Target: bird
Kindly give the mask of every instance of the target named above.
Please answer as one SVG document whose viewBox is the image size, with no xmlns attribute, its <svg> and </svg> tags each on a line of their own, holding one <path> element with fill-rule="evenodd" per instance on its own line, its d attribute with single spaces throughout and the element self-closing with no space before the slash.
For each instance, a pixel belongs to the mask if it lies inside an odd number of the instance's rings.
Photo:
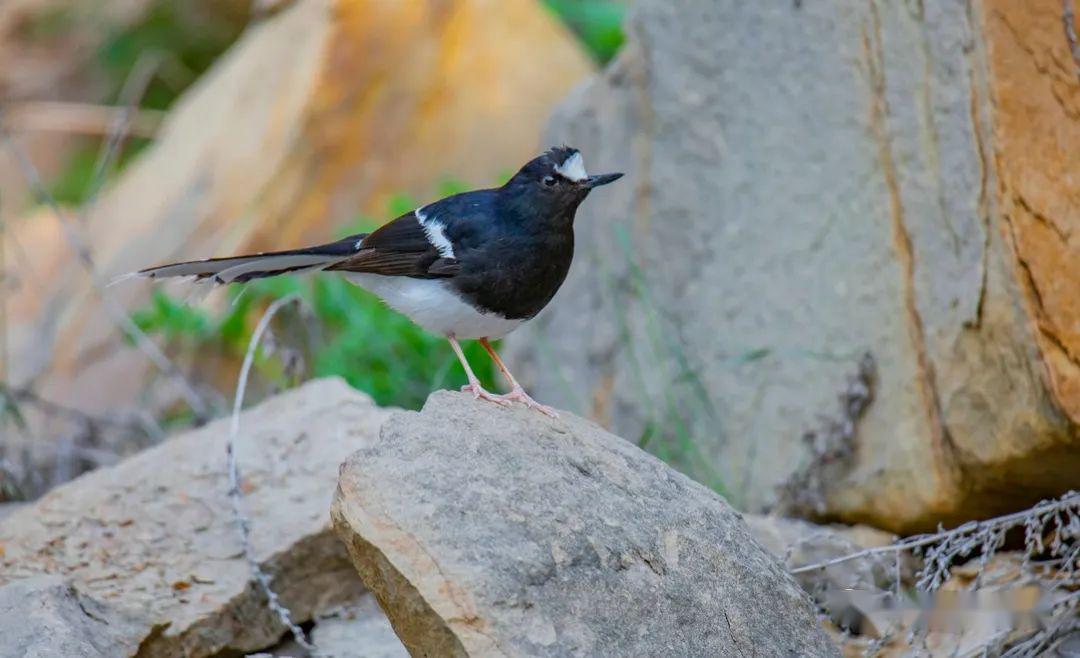
<svg viewBox="0 0 1080 658">
<path fill-rule="evenodd" d="M 372 293 L 430 333 L 447 338 L 469 381 L 462 389 L 475 397 L 502 405 L 518 402 L 555 418 L 557 411 L 536 401 L 522 387 L 489 342 L 504 337 L 534 317 L 551 302 L 567 276 L 574 255 L 574 220 L 578 208 L 592 190 L 620 179 L 623 173 L 589 175 L 579 149 L 558 145 L 527 162 L 502 187 L 474 190 L 449 196 L 417 208 L 368 233 L 358 233 L 330 243 L 282 251 L 173 263 L 140 270 L 128 276 L 158 279 L 178 277 L 221 285 L 243 283 L 260 278 L 320 271 L 335 272 Z M 497 394 L 484 390 L 462 351 L 459 340 L 478 340 L 509 384 L 510 393 Z"/>
</svg>

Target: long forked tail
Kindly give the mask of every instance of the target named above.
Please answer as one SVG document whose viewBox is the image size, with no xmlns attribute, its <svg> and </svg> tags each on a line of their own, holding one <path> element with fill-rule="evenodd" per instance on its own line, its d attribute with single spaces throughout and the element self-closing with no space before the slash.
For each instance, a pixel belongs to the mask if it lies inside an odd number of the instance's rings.
<svg viewBox="0 0 1080 658">
<path fill-rule="evenodd" d="M 299 272 L 322 270 L 359 252 L 360 241 L 368 234 L 356 234 L 332 243 L 299 249 L 223 258 L 216 258 L 170 264 L 144 269 L 119 278 L 114 283 L 131 277 L 162 278 L 191 278 L 198 282 L 208 281 L 219 284 L 242 283 L 254 279 Z"/>
</svg>

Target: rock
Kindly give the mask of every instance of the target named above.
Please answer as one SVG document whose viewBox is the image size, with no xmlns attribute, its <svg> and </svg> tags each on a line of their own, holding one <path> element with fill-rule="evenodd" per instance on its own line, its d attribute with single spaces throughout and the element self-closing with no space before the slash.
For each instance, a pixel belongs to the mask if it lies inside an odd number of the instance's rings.
<svg viewBox="0 0 1080 658">
<path fill-rule="evenodd" d="M 554 16 L 533 0 L 426 0 L 408 3 L 377 0 L 296 0 L 250 27 L 224 56 L 175 103 L 155 142 L 96 203 L 82 227 L 103 279 L 161 262 L 300 245 L 330 239 L 342 224 L 362 214 L 384 218 L 390 196 L 400 193 L 431 201 L 439 181 L 449 178 L 479 187 L 489 185 L 539 151 L 541 129 L 553 105 L 594 68 L 587 56 Z M 124 342 L 51 216 L 44 222 L 12 222 L 5 263 L 18 265 L 18 272 L 4 277 L 9 314 L 6 377 L 14 389 L 34 381 L 36 392 L 55 402 L 96 413 L 150 400 L 164 407 L 178 398 L 172 383 L 154 378 L 147 384 L 148 361 Z M 233 385 L 235 368 L 205 352 L 190 366 L 227 389 Z M 109 293 L 131 310 L 145 304 L 152 286 L 134 283 L 110 288 Z M 60 434 L 43 427 L 36 432 L 45 436 Z"/>
<path fill-rule="evenodd" d="M 920 561 L 906 552 L 886 554 L 867 555 L 823 568 L 793 574 L 796 579 L 827 615 L 836 629 L 857 629 L 864 634 L 879 638 L 899 625 L 893 617 L 883 617 L 882 610 L 897 614 L 893 607 L 882 604 L 885 597 L 899 588 L 903 590 L 909 587 Z M 802 520 L 772 516 L 746 514 L 744 518 L 754 538 L 791 570 L 854 554 L 866 549 L 887 546 L 897 541 L 897 536 L 866 526 L 819 525 Z M 847 651 L 846 636 L 838 641 Z"/>
<path fill-rule="evenodd" d="M 848 443 L 825 451 L 839 458 L 809 465 L 822 471 L 821 517 L 909 532 L 1010 511 L 1080 486 L 1080 294 L 1080 241 L 1066 239 L 1080 224 L 1080 87 L 1064 36 L 1057 0 L 895 3 L 690 1 L 645 0 L 635 4 L 622 53 L 603 75 L 570 97 L 553 119 L 548 138 L 582 147 L 591 169 L 628 171 L 628 179 L 583 206 L 576 223 L 579 249 L 567 283 L 547 311 L 508 340 L 510 362 L 538 398 L 584 411 L 621 435 L 649 442 L 699 479 L 721 487 L 744 509 L 776 507 L 778 487 L 809 462 L 813 453 L 798 437 L 823 435 L 822 416 L 849 428 Z M 868 350 L 877 362 L 876 392 L 864 413 L 848 418 L 834 402 Z"/>
<path fill-rule="evenodd" d="M 718 496 L 630 444 L 571 414 L 555 421 L 521 407 L 503 408 L 456 393 L 436 392 L 421 411 L 396 414 L 382 428 L 378 442 L 351 455 L 342 468 L 331 516 L 364 582 L 374 593 L 411 655 L 625 655 L 629 656 L 676 655 L 838 655 L 818 624 L 807 596 L 774 558 L 754 541 L 740 517 Z"/>
<path fill-rule="evenodd" d="M 130 612 L 117 610 L 79 592 L 59 576 L 37 576 L 15 581 L 0 587 L 0 655 L 22 658 L 51 658 L 69 656 L 111 658 L 134 654 L 145 634 L 150 621 L 138 618 Z"/>
<path fill-rule="evenodd" d="M 823 526 L 797 519 L 748 514 L 743 517 L 755 540 L 783 562 L 789 569 L 824 562 L 834 558 L 852 554 L 864 549 L 889 545 L 898 539 L 895 535 L 865 526 Z M 799 574 L 796 578 L 809 593 L 817 593 L 823 589 L 888 590 L 893 587 L 895 562 L 892 556 L 879 555 L 861 558 L 835 565 L 818 572 Z M 904 565 L 903 574 L 911 574 L 910 565 Z"/>
<path fill-rule="evenodd" d="M 366 593 L 357 600 L 324 614 L 317 619 L 310 638 L 321 653 L 336 658 L 408 658 L 409 654 L 397 636 L 373 595 Z"/>
<path fill-rule="evenodd" d="M 310 642 L 315 646 L 317 655 L 332 658 L 408 658 L 408 653 L 396 635 L 373 595 L 368 591 L 358 597 L 330 610 L 324 611 L 314 620 L 309 635 Z M 249 655 L 249 658 L 264 657 L 284 658 L 288 657 L 309 658 L 310 653 L 289 636 L 283 642 Z"/>
<path fill-rule="evenodd" d="M 172 439 L 115 466 L 94 471 L 50 492 L 36 503 L 0 521 L 0 585 L 40 574 L 60 575 L 85 595 L 124 610 L 138 610 L 146 618 L 139 656 L 206 656 L 229 651 L 250 651 L 273 644 L 285 631 L 251 579 L 227 496 L 225 445 L 229 430 L 229 418 Z M 375 439 L 377 429 L 390 413 L 336 379 L 316 380 L 243 413 L 237 450 L 244 494 L 242 508 L 250 519 L 253 553 L 297 623 L 311 618 L 318 612 L 354 598 L 363 591 L 344 549 L 331 530 L 327 511 L 338 466 L 349 453 Z"/>
<path fill-rule="evenodd" d="M 18 502 L 8 502 L 4 503 L 0 503 L 0 521 L 5 517 L 26 506 L 26 503 Z"/>
</svg>

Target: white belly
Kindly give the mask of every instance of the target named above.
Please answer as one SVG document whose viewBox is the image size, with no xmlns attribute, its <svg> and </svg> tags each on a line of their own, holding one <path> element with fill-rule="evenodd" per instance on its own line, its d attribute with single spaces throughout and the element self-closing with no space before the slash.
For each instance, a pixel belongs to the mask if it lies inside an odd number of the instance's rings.
<svg viewBox="0 0 1080 658">
<path fill-rule="evenodd" d="M 365 273 L 347 273 L 346 277 L 353 283 L 380 297 L 389 305 L 429 332 L 443 336 L 452 335 L 461 339 L 491 338 L 496 339 L 507 335 L 521 324 L 521 319 L 507 319 L 492 313 L 483 313 L 459 298 L 443 281 L 436 279 L 421 279 Z"/>
</svg>

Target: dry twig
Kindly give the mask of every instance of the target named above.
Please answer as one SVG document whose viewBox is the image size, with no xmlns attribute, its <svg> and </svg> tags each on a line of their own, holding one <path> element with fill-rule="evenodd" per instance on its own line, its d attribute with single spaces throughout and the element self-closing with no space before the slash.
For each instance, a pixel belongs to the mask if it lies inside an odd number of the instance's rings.
<svg viewBox="0 0 1080 658">
<path fill-rule="evenodd" d="M 1032 541 L 1036 541 L 1032 519 L 1047 518 L 1061 512 L 1080 514 L 1080 492 L 1072 491 L 1055 500 L 1043 501 L 1031 508 L 1010 514 L 982 521 L 971 521 L 951 530 L 930 534 L 916 535 L 890 545 L 870 548 L 821 562 L 805 565 L 790 570 L 794 574 L 818 570 L 863 557 L 911 550 L 933 545 L 951 544 L 960 538 L 981 537 L 999 534 L 1014 527 L 1024 524 Z M 979 546 L 972 545 L 973 550 Z"/>
<path fill-rule="evenodd" d="M 303 631 L 292 619 L 290 611 L 284 606 L 272 588 L 270 576 L 262 569 L 253 553 L 250 540 L 251 522 L 241 509 L 242 490 L 240 474 L 236 456 L 235 445 L 239 437 L 240 413 L 254 356 L 260 341 L 275 314 L 286 305 L 300 301 L 299 296 L 294 294 L 279 299 L 270 304 L 257 325 L 248 345 L 238 379 L 232 412 L 229 437 L 226 448 L 229 485 L 228 493 L 235 521 L 241 535 L 244 556 L 249 566 L 252 576 L 262 589 L 267 598 L 267 604 L 291 633 L 298 644 L 314 656 L 317 649 L 306 637 Z"/>
<path fill-rule="evenodd" d="M 115 129 L 115 124 L 124 117 L 127 108 L 86 103 L 45 101 L 33 101 L 7 105 L 5 111 L 9 128 L 16 132 L 58 132 L 91 136 L 110 135 Z M 130 125 L 129 132 L 131 136 L 149 139 L 155 136 L 164 116 L 164 112 L 153 110 L 138 110 L 130 115 Z"/>
<path fill-rule="evenodd" d="M 1080 627 L 1080 508 L 1080 492 L 1072 491 L 1057 499 L 1043 501 L 1028 509 L 982 521 L 973 521 L 952 529 L 910 537 L 886 546 L 865 549 L 835 558 L 789 569 L 792 574 L 805 574 L 861 558 L 892 554 L 896 560 L 904 553 L 923 556 L 922 566 L 915 575 L 914 590 L 925 595 L 936 591 L 949 581 L 954 567 L 970 560 L 977 568 L 971 588 L 977 590 L 993 555 L 1004 545 L 1007 532 L 1022 528 L 1024 539 L 1024 562 L 1017 576 L 1021 581 L 1037 585 L 1046 605 L 1042 626 L 1020 638 L 1010 637 L 1010 632 L 1001 632 L 986 640 L 983 654 L 1024 658 L 1043 655 L 1047 649 Z M 909 642 L 925 637 L 925 628 L 912 628 Z"/>
</svg>

